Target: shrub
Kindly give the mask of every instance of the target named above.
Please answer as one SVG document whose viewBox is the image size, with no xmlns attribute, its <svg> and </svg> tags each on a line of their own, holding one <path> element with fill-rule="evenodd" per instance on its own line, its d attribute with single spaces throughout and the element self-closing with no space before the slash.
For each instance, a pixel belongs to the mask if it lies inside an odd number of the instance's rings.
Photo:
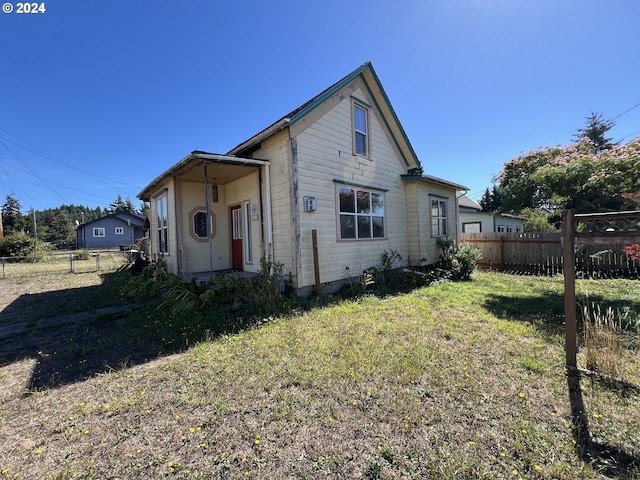
<svg viewBox="0 0 640 480">
<path fill-rule="evenodd" d="M 133 298 L 136 297 L 147 297 L 157 295 L 160 291 L 163 285 L 167 280 L 169 275 L 167 271 L 166 266 L 162 260 L 146 266 L 139 275 L 129 280 L 120 292 L 125 296 Z"/>
<path fill-rule="evenodd" d="M 0 257 L 21 257 L 16 260 L 23 261 L 38 261 L 43 259 L 50 250 L 50 247 L 46 246 L 42 241 L 34 239 L 24 234 L 12 234 L 0 240 Z M 34 245 L 37 245 L 37 249 L 34 249 Z"/>
<path fill-rule="evenodd" d="M 481 254 L 479 250 L 469 245 L 465 244 L 458 246 L 454 239 L 444 238 L 439 238 L 437 242 L 441 250 L 441 260 L 438 267 L 443 270 L 444 276 L 452 280 L 469 280 L 476 267 L 476 262 L 481 258 Z"/>
<path fill-rule="evenodd" d="M 83 249 L 78 251 L 74 255 L 77 260 L 89 260 L 90 258 L 90 254 L 88 250 L 87 249 Z"/>
</svg>

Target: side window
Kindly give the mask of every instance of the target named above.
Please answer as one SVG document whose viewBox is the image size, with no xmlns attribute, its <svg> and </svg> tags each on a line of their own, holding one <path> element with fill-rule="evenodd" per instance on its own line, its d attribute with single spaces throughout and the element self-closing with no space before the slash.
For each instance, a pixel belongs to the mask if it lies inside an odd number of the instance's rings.
<svg viewBox="0 0 640 480">
<path fill-rule="evenodd" d="M 431 235 L 434 237 L 442 237 L 447 235 L 447 204 L 446 200 L 431 198 Z"/>
<path fill-rule="evenodd" d="M 368 116 L 369 112 L 367 108 L 357 103 L 353 103 L 352 124 L 353 122 L 353 148 L 354 154 L 362 156 L 369 157 L 369 120 Z"/>
<path fill-rule="evenodd" d="M 167 194 L 157 199 L 155 203 L 156 207 L 156 222 L 157 246 L 156 244 L 157 253 L 164 254 L 168 254 L 169 250 L 168 241 L 168 208 Z"/>
<path fill-rule="evenodd" d="M 251 228 L 251 222 L 250 201 L 244 201 L 242 211 L 243 209 L 243 217 L 245 237 L 244 246 L 245 263 L 252 263 Z"/>
<path fill-rule="evenodd" d="M 101 227 L 94 227 L 93 230 L 93 237 L 105 237 L 105 228 Z"/>
<path fill-rule="evenodd" d="M 120 235 L 124 234 L 124 228 L 122 227 L 115 227 L 115 233 L 116 235 Z"/>
</svg>

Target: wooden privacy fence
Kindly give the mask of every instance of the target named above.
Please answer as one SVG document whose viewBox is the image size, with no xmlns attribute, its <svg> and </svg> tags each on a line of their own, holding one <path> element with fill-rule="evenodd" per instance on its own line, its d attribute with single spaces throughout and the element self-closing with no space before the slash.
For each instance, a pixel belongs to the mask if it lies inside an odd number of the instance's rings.
<svg viewBox="0 0 640 480">
<path fill-rule="evenodd" d="M 468 243 L 481 251 L 482 257 L 478 263 L 478 267 L 545 275 L 552 275 L 562 273 L 564 269 L 562 233 L 462 233 L 461 242 Z M 575 263 L 576 273 L 585 277 L 640 277 L 640 263 L 629 259 L 622 249 L 626 246 L 618 242 L 581 245 L 575 252 Z"/>
</svg>

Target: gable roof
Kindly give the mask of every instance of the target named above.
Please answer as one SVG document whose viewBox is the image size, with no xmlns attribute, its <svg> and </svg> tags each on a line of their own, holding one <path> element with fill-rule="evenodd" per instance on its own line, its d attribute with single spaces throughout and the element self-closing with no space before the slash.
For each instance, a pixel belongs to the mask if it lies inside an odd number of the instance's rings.
<svg viewBox="0 0 640 480">
<path fill-rule="evenodd" d="M 462 207 L 476 210 L 481 211 L 482 207 L 477 203 L 464 194 L 463 196 L 459 197 L 459 207 Z"/>
<path fill-rule="evenodd" d="M 122 211 L 124 212 L 118 212 L 107 215 L 80 225 L 79 227 L 87 226 L 94 223 L 102 221 L 106 219 L 114 219 L 126 224 L 129 224 L 129 220 L 134 227 L 141 227 L 144 225 L 146 217 L 143 215 L 134 214 L 130 212 Z"/>
<path fill-rule="evenodd" d="M 260 132 L 230 150 L 226 155 L 236 155 L 250 150 L 261 142 L 275 133 L 297 122 L 329 98 L 358 77 L 362 78 L 364 84 L 375 106 L 380 113 L 383 122 L 392 136 L 393 140 L 405 163 L 408 168 L 420 168 L 420 162 L 411 144 L 371 63 L 367 62 L 302 105 L 281 118 Z"/>
</svg>

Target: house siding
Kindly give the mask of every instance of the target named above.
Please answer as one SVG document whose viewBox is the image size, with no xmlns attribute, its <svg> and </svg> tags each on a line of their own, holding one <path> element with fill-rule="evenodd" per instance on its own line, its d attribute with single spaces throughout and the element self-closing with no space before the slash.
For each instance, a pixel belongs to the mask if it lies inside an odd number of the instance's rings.
<svg viewBox="0 0 640 480">
<path fill-rule="evenodd" d="M 426 264 L 433 264 L 439 261 L 441 252 L 437 244 L 437 241 L 439 237 L 432 235 L 431 220 L 431 199 L 434 198 L 447 201 L 447 238 L 452 238 L 458 240 L 456 208 L 457 210 L 456 193 L 454 189 L 427 182 L 416 182 L 418 190 L 418 199 L 419 211 L 417 217 L 419 220 L 419 243 L 418 262 L 422 262 Z"/>
<path fill-rule="evenodd" d="M 475 212 L 464 211 L 460 210 L 459 217 L 462 231 L 464 225 L 470 223 L 480 223 L 481 232 L 484 233 L 494 232 L 494 221 L 493 217 L 490 213 L 474 211 Z"/>
<path fill-rule="evenodd" d="M 321 283 L 329 283 L 344 280 L 350 275 L 357 276 L 365 269 L 374 266 L 380 266 L 382 253 L 396 248 L 403 257 L 401 264 L 406 264 L 409 247 L 406 224 L 406 194 L 400 175 L 405 173 L 405 168 L 382 126 L 375 107 L 369 111 L 369 130 L 370 159 L 352 154 L 351 98 L 347 93 L 367 103 L 373 103 L 364 90 L 350 86 L 340 95 L 336 95 L 341 101 L 330 100 L 335 106 L 324 110 L 322 115 L 297 134 L 296 138 L 298 159 L 300 164 L 298 172 L 298 206 L 296 212 L 300 219 L 300 243 L 302 260 L 298 275 L 300 286 L 314 285 L 314 270 L 312 244 L 312 230 L 316 229 L 318 240 L 318 251 Z M 385 191 L 385 238 L 377 240 L 339 240 L 338 227 L 337 185 L 334 179 L 354 187 L 368 187 Z M 304 212 L 303 196 L 314 196 L 317 201 L 317 212 Z"/>
<path fill-rule="evenodd" d="M 293 272 L 295 277 L 293 258 L 293 240 L 294 236 L 291 218 L 291 188 L 292 176 L 290 154 L 290 145 L 288 129 L 284 129 L 263 142 L 260 149 L 253 153 L 254 158 L 269 160 L 270 166 L 270 179 L 273 237 L 273 260 L 283 264 L 286 272 Z M 268 241 L 266 201 L 266 175 L 263 174 L 263 216 L 262 223 L 264 231 L 265 244 L 261 249 L 262 256 L 268 254 Z"/>
</svg>

